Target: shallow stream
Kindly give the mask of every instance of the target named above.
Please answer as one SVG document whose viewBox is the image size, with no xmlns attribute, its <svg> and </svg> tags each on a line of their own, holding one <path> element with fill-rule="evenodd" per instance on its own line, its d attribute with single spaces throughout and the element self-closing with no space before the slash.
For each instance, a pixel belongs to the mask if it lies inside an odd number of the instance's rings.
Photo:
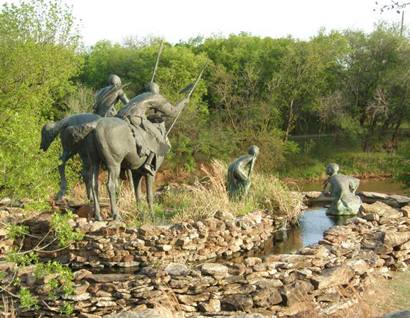
<svg viewBox="0 0 410 318">
<path fill-rule="evenodd" d="M 274 238 L 267 240 L 263 246 L 255 250 L 231 259 L 234 262 L 242 262 L 244 257 L 253 256 L 263 257 L 275 254 L 284 254 L 294 252 L 305 246 L 319 242 L 323 237 L 324 232 L 335 225 L 342 225 L 347 221 L 349 217 L 338 217 L 326 215 L 326 208 L 318 206 L 305 210 L 299 221 L 299 225 L 290 229 L 283 233 L 284 237 L 280 240 Z M 370 179 L 361 181 L 358 191 L 377 192 L 389 194 L 401 194 L 405 196 L 406 192 L 403 185 L 390 179 Z M 300 191 L 321 191 L 323 186 L 321 181 L 306 182 L 298 183 L 295 187 Z"/>
</svg>

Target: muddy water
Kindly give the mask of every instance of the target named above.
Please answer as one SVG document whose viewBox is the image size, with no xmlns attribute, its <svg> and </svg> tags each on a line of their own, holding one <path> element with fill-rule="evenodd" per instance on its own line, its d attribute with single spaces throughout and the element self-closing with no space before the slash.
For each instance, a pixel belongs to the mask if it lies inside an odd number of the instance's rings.
<svg viewBox="0 0 410 318">
<path fill-rule="evenodd" d="M 348 217 L 338 217 L 326 215 L 326 207 L 312 207 L 304 212 L 299 221 L 299 226 L 292 228 L 286 232 L 282 240 L 274 239 L 268 240 L 264 246 L 250 255 L 261 257 L 276 254 L 291 253 L 305 246 L 316 243 L 323 238 L 323 234 L 326 230 L 335 225 L 342 225 L 347 221 Z M 358 191 L 362 191 L 377 192 L 389 194 L 408 194 L 409 190 L 405 190 L 402 184 L 389 179 L 370 179 L 361 181 Z M 320 191 L 323 186 L 321 181 L 308 182 L 297 184 L 298 191 Z M 240 261 L 244 255 L 234 259 Z"/>
<path fill-rule="evenodd" d="M 272 254 L 290 253 L 308 245 L 316 243 L 323 238 L 323 233 L 334 225 L 342 225 L 347 221 L 348 217 L 338 217 L 326 215 L 326 208 L 322 207 L 316 207 L 305 211 L 299 221 L 299 226 L 293 228 L 287 231 L 287 236 L 282 242 L 276 241 L 273 247 Z"/>
<path fill-rule="evenodd" d="M 264 257 L 274 254 L 285 254 L 294 252 L 305 246 L 316 243 L 323 238 L 323 233 L 328 229 L 335 225 L 343 225 L 349 217 L 336 217 L 326 215 L 326 208 L 322 207 L 314 207 L 305 211 L 299 221 L 299 225 L 277 235 L 266 241 L 262 247 L 241 255 L 237 255 L 228 259 L 231 261 L 237 263 L 243 262 L 244 258 L 251 256 Z M 225 260 L 221 259 L 222 263 Z"/>
</svg>

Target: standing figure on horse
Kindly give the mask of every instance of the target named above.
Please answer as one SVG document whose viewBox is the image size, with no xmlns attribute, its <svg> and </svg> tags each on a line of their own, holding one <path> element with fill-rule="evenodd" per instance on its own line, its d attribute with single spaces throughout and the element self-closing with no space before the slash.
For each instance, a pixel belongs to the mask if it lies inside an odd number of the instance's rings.
<svg viewBox="0 0 410 318">
<path fill-rule="evenodd" d="M 115 116 L 117 112 L 115 108 L 115 104 L 120 100 L 125 106 L 129 101 L 123 90 L 124 86 L 121 83 L 120 77 L 114 74 L 111 74 L 108 79 L 109 85 L 101 89 L 96 93 L 95 98 L 95 103 L 93 108 L 93 112 L 103 117 Z"/>
</svg>

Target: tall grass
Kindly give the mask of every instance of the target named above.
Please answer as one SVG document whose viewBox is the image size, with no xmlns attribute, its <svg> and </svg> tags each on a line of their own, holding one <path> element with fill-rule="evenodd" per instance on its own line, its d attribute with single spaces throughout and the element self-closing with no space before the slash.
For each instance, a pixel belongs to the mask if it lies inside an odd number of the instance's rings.
<svg viewBox="0 0 410 318">
<path fill-rule="evenodd" d="M 225 211 L 237 215 L 243 215 L 256 210 L 266 210 L 277 216 L 283 217 L 292 223 L 296 222 L 302 209 L 302 197 L 300 193 L 290 191 L 280 180 L 272 176 L 255 173 L 251 176 L 252 184 L 248 196 L 242 200 L 230 201 L 226 188 L 226 177 L 227 167 L 225 163 L 214 160 L 210 165 L 201 167 L 202 177 L 198 179 L 192 184 L 174 185 L 155 198 L 154 211 L 154 220 L 150 215 L 144 198 L 137 208 L 134 196 L 128 184 L 124 183 L 121 187 L 117 202 L 123 218 L 129 225 L 140 225 L 146 223 L 162 224 L 167 223 L 177 223 L 190 220 L 201 220 L 212 216 L 218 211 Z M 110 218 L 109 203 L 107 192 L 102 177 L 100 191 L 100 200 L 103 205 L 103 218 Z M 78 185 L 71 191 L 76 199 L 86 202 L 84 188 Z"/>
<path fill-rule="evenodd" d="M 236 201 L 230 201 L 226 188 L 226 175 L 227 167 L 224 163 L 214 160 L 209 167 L 201 167 L 204 177 L 200 180 L 196 181 L 193 185 L 183 186 L 169 191 L 164 194 L 161 199 L 161 206 L 172 211 L 174 215 L 171 220 L 174 222 L 180 222 L 190 220 L 200 220 L 212 216 L 218 211 L 226 211 L 236 215 L 243 215 L 256 210 L 267 210 L 276 216 L 283 216 L 291 222 L 296 222 L 302 207 L 302 196 L 298 193 L 292 192 L 278 179 L 274 177 L 255 173 L 252 177 L 252 184 L 248 196 L 242 200 Z"/>
</svg>

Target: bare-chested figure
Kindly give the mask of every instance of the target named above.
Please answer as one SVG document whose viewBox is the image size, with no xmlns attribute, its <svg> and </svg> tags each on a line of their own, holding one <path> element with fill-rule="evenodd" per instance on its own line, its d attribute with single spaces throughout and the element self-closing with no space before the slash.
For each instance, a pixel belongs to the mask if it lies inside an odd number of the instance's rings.
<svg viewBox="0 0 410 318">
<path fill-rule="evenodd" d="M 95 97 L 94 112 L 95 113 L 103 117 L 115 116 L 117 112 L 115 108 L 115 104 L 120 100 L 125 106 L 129 101 L 124 92 L 121 84 L 121 80 L 116 74 L 110 75 L 108 80 L 110 85 L 101 89 L 97 92 Z"/>
</svg>

